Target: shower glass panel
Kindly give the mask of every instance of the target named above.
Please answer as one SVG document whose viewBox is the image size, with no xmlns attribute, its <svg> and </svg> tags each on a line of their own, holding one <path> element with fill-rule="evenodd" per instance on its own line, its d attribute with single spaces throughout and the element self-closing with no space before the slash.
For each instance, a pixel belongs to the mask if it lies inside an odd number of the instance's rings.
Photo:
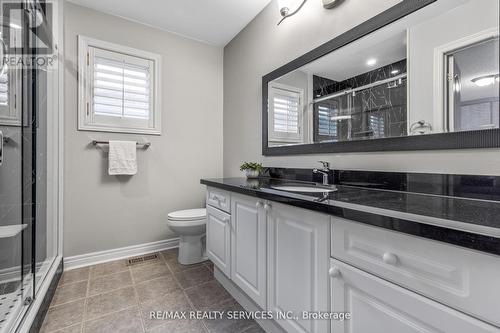
<svg viewBox="0 0 500 333">
<path fill-rule="evenodd" d="M 57 106 L 57 86 L 58 68 L 54 66 L 40 66 L 38 60 L 51 57 L 45 51 L 49 48 L 52 40 L 51 29 L 51 6 L 42 1 L 8 1 L 0 0 L 0 15 L 2 26 L 0 33 L 0 48 L 2 52 L 2 61 L 6 56 L 10 59 L 38 59 L 34 64 L 20 63 L 16 65 L 3 61 L 4 66 L 0 68 L 0 333 L 14 331 L 21 321 L 37 295 L 36 293 L 54 262 L 57 254 L 57 219 L 53 208 L 54 198 L 48 198 L 49 189 L 57 180 L 48 175 L 55 167 L 49 153 L 53 138 L 51 133 L 57 132 L 57 121 L 51 121 Z"/>
</svg>

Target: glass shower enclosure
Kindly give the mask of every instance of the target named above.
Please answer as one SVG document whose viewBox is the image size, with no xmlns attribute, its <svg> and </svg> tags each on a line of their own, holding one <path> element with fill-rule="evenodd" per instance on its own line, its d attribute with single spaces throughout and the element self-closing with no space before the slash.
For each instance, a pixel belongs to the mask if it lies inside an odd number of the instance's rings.
<svg viewBox="0 0 500 333">
<path fill-rule="evenodd" d="M 0 2 L 2 26 L 0 33 L 0 43 L 2 59 L 0 71 L 0 332 L 14 332 L 30 309 L 51 269 L 58 254 L 58 245 L 57 193 L 53 191 L 57 186 L 57 166 L 54 157 L 57 123 L 54 116 L 57 112 L 59 71 L 57 64 L 57 46 L 53 41 L 54 4 L 43 1 L 2 1 Z"/>
</svg>

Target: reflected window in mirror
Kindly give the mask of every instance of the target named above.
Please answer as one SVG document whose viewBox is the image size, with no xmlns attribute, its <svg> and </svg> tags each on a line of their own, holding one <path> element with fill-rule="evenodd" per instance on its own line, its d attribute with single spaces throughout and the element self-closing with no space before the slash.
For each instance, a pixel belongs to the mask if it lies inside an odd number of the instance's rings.
<svg viewBox="0 0 500 333">
<path fill-rule="evenodd" d="M 272 142 L 278 145 L 282 144 L 297 143 L 302 143 L 304 134 L 302 130 L 303 126 L 304 93 L 304 89 L 302 89 L 296 85 L 277 83 L 270 84 L 269 95 L 269 120 L 270 126 L 269 137 Z"/>
<path fill-rule="evenodd" d="M 0 74 L 0 125 L 5 126 L 21 126 L 21 119 L 20 100 L 21 94 L 17 94 L 16 91 L 20 86 L 19 74 L 19 70 L 10 67 L 5 64 L 3 69 Z"/>
</svg>

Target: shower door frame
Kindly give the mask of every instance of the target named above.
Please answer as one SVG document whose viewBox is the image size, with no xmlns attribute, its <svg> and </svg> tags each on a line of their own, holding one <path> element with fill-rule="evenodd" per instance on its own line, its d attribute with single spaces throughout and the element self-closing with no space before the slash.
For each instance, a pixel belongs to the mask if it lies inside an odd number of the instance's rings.
<svg viewBox="0 0 500 333">
<path fill-rule="evenodd" d="M 47 190 L 47 223 L 55 223 L 54 243 L 50 245 L 55 252 L 55 256 L 47 272 L 43 277 L 39 285 L 34 284 L 34 299 L 24 307 L 16 324 L 16 333 L 29 332 L 34 327 L 40 327 L 48 306 L 48 299 L 54 292 L 53 288 L 60 276 L 63 263 L 63 188 L 64 146 L 63 141 L 64 137 L 64 75 L 65 71 L 64 62 L 63 1 L 56 0 L 51 2 L 53 6 L 53 34 L 54 52 L 57 56 L 57 72 L 52 72 L 47 82 L 48 91 L 47 96 L 48 103 L 47 108 Z M 33 265 L 31 274 L 36 278 L 36 270 Z"/>
</svg>

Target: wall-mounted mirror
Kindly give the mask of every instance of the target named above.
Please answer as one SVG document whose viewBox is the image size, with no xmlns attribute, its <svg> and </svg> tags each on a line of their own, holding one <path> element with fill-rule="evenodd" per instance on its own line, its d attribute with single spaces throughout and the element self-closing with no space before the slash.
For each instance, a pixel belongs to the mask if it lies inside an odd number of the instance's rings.
<svg viewBox="0 0 500 333">
<path fill-rule="evenodd" d="M 269 74 L 263 78 L 263 149 L 265 155 L 345 151 L 399 150 L 486 147 L 499 146 L 499 0 L 439 0 L 435 1 L 403 1 L 378 16 Z M 465 132 L 469 141 L 481 138 L 482 142 L 465 142 Z"/>
</svg>

